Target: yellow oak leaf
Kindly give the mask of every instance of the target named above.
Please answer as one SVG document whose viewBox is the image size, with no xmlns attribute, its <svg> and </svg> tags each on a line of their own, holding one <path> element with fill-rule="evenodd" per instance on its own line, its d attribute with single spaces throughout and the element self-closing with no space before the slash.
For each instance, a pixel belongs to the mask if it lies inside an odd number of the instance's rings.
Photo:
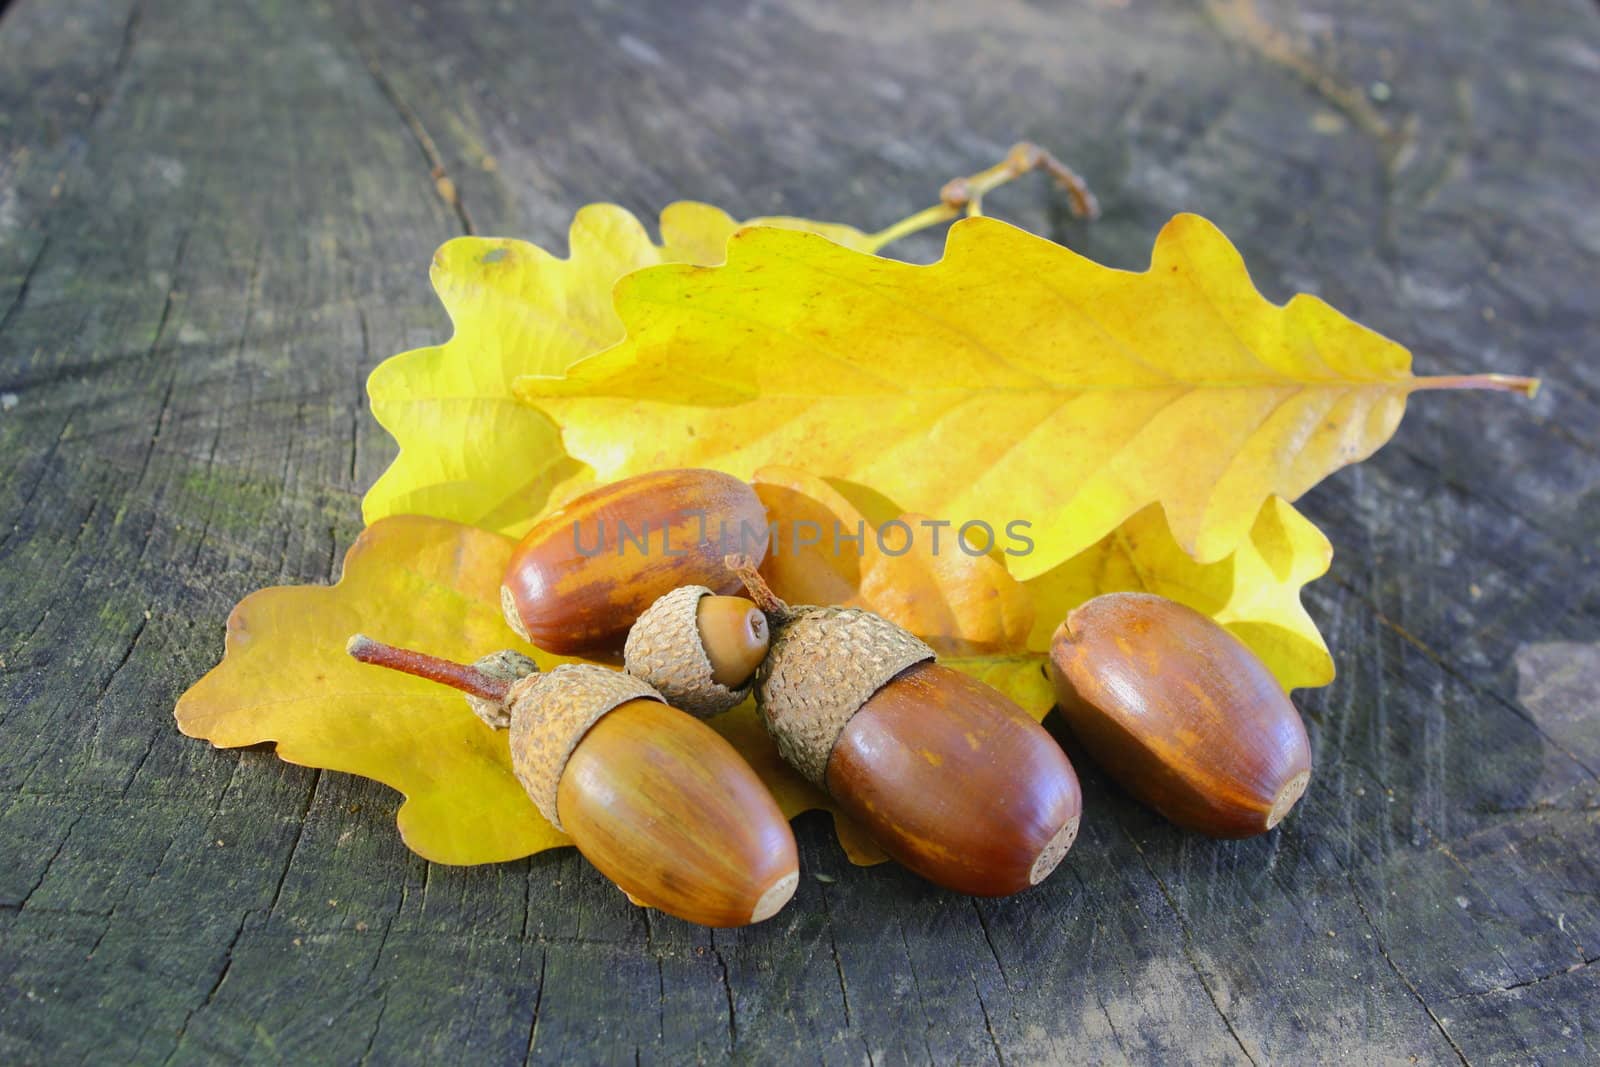
<svg viewBox="0 0 1600 1067">
<path fill-rule="evenodd" d="M 396 818 L 405 844 L 427 859 L 452 865 L 505 861 L 569 842 L 541 817 L 512 772 L 506 731 L 491 730 L 475 716 L 460 694 L 432 682 L 360 664 L 345 654 L 346 639 L 362 630 L 393 643 L 467 661 L 502 647 L 532 654 L 545 669 L 556 661 L 519 641 L 500 618 L 498 587 L 513 545 L 507 538 L 448 521 L 401 515 L 366 528 L 347 554 L 342 578 L 334 587 L 278 587 L 259 590 L 238 603 L 228 621 L 224 660 L 181 697 L 175 711 L 181 732 L 227 748 L 276 741 L 278 755 L 289 762 L 358 774 L 385 783 L 406 795 Z"/>
<path fill-rule="evenodd" d="M 1037 720 L 1042 720 L 1056 705 L 1056 695 L 1046 673 L 1044 655 L 1017 651 L 1007 654 L 991 654 L 980 656 L 940 657 L 940 663 L 968 674 L 1002 692 Z"/>
<path fill-rule="evenodd" d="M 894 528 L 871 524 L 844 496 L 820 478 L 797 469 L 773 466 L 756 471 L 752 483 L 778 532 L 761 571 L 779 595 L 796 603 L 844 605 L 874 611 L 926 640 L 943 657 L 1014 651 L 1023 647 L 1035 617 L 1029 593 L 974 540 L 970 552 L 961 549 L 956 528 L 915 515 L 900 515 Z"/>
<path fill-rule="evenodd" d="M 514 543 L 506 537 L 450 521 L 418 516 L 394 516 L 368 527 L 348 552 L 341 580 L 331 587 L 297 586 L 262 589 L 239 602 L 228 621 L 224 660 L 180 697 L 175 714 L 181 732 L 224 748 L 275 742 L 278 755 L 289 762 L 357 774 L 385 783 L 405 795 L 396 820 L 409 848 L 433 862 L 464 865 L 509 860 L 571 842 L 541 817 L 512 772 L 507 732 L 486 727 L 457 692 L 432 682 L 358 663 L 346 654 L 347 638 L 364 631 L 391 643 L 465 662 L 506 647 L 532 655 L 544 670 L 569 660 L 539 652 L 517 638 L 502 621 L 498 589 Z M 787 818 L 815 808 L 830 811 L 846 854 L 857 863 L 878 863 L 884 856 L 827 798 L 784 764 L 748 704 L 712 721 L 762 776 Z"/>
<path fill-rule="evenodd" d="M 857 865 L 871 865 L 883 862 L 887 857 L 856 823 L 837 809 L 830 798 L 782 760 L 775 745 L 762 724 L 752 698 L 731 711 L 708 720 L 708 724 L 726 738 L 740 753 L 758 774 L 788 819 L 808 810 L 822 810 L 832 815 L 836 836 L 847 857 Z"/>
<path fill-rule="evenodd" d="M 374 370 L 367 383 L 373 414 L 400 444 L 399 456 L 364 497 L 363 514 L 369 524 L 392 514 L 423 514 L 452 519 L 515 536 L 525 532 L 564 482 L 565 496 L 581 487 L 583 467 L 564 454 L 556 427 L 545 416 L 514 399 L 510 384 L 521 374 L 560 374 L 571 364 L 620 340 L 624 331 L 612 305 L 612 289 L 618 278 L 646 266 L 676 262 L 710 264 L 722 261 L 727 240 L 740 225 L 722 210 L 703 203 L 681 202 L 666 207 L 660 218 L 661 244 L 653 243 L 643 225 L 625 209 L 611 204 L 588 205 L 577 212 L 569 233 L 570 256 L 563 260 L 526 241 L 464 236 L 447 242 L 435 254 L 429 276 L 455 328 L 447 343 L 395 355 Z M 852 247 L 870 248 L 871 238 L 847 226 L 785 217 L 756 221 L 776 227 L 803 228 Z"/>
<path fill-rule="evenodd" d="M 1150 592 L 1176 600 L 1212 617 L 1257 653 L 1286 689 L 1327 685 L 1334 678 L 1334 664 L 1320 633 L 1298 598 L 1302 587 L 1328 571 L 1333 548 L 1321 531 L 1287 502 L 1274 496 L 1263 505 L 1247 535 L 1231 555 L 1216 563 L 1202 564 L 1192 559 L 1175 540 L 1158 506 L 1146 507 L 1083 553 L 1025 584 L 1037 612 L 1026 646 L 1037 653 L 1047 652 L 1051 635 L 1070 610 L 1094 596 L 1111 592 Z"/>
<path fill-rule="evenodd" d="M 916 513 L 987 522 L 999 530 L 1016 519 L 1030 523 L 1034 551 L 1006 559 L 1017 578 L 1034 578 L 1089 548 L 1135 513 L 1159 502 L 1181 548 L 1204 563 L 1223 560 L 1247 537 L 1269 495 L 1293 500 L 1326 474 L 1370 454 L 1392 435 L 1413 390 L 1465 386 L 1531 389 L 1533 383 L 1501 377 L 1414 379 L 1407 351 L 1306 294 L 1276 306 L 1257 293 L 1236 250 L 1210 222 L 1181 214 L 1161 230 L 1147 272 L 1115 271 L 1003 222 L 978 216 L 955 223 L 940 262 L 918 267 L 856 251 L 811 234 L 761 227 L 737 231 L 722 266 L 669 265 L 633 272 L 616 287 L 616 307 L 628 331 L 623 341 L 559 373 L 525 374 L 514 389 L 560 423 L 566 451 L 605 480 L 672 466 L 707 466 L 745 477 L 767 464 L 789 465 L 873 489 Z"/>
<path fill-rule="evenodd" d="M 776 594 L 795 604 L 836 604 L 874 611 L 922 638 L 939 654 L 940 662 L 970 674 L 1004 692 L 1038 719 L 1045 716 L 1056 701 L 1041 671 L 1042 657 L 1028 652 L 1026 643 L 1035 619 L 1031 593 L 990 556 L 962 551 L 956 529 L 908 514 L 884 524 L 871 524 L 842 493 L 813 475 L 792 468 L 770 467 L 758 470 L 752 482 L 777 532 L 761 570 Z"/>
</svg>

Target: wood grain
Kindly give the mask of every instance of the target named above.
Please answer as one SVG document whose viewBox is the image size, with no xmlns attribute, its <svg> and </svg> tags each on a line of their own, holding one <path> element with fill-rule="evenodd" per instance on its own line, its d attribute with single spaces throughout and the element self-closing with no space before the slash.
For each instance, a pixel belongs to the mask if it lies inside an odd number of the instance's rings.
<svg viewBox="0 0 1600 1067">
<path fill-rule="evenodd" d="M 763 1062 L 1570 1062 L 1600 1057 L 1593 1012 L 1600 950 L 1600 667 L 1600 362 L 1594 361 L 1600 12 L 1588 0 L 1274 3 L 1099 0 L 1069 6 L 1019 3 L 614 5 L 463 3 L 14 0 L 0 18 L 0 397 L 0 527 L 0 1061 Z M 1088 227 L 1039 181 L 996 192 L 985 207 L 1116 266 L 1143 267 L 1158 226 L 1175 210 L 1201 211 L 1232 237 L 1269 297 L 1306 289 L 1413 347 L 1423 374 L 1488 369 L 1546 377 L 1533 404 L 1482 396 L 1418 398 L 1394 445 L 1314 491 L 1302 504 L 1337 545 L 1333 570 L 1306 597 L 1337 656 L 1339 680 L 1301 699 L 1320 777 L 1280 833 L 1219 843 L 1179 833 L 1113 790 L 1083 758 L 1084 832 L 1056 875 L 1016 899 L 977 902 L 939 892 L 900 870 L 850 868 L 821 820 L 799 820 L 803 885 L 778 920 L 715 934 L 636 909 L 571 851 L 484 869 L 433 868 L 405 851 L 392 827 L 396 796 L 371 782 L 284 765 L 267 751 L 214 752 L 173 729 L 173 699 L 218 659 L 227 609 L 261 584 L 328 581 L 358 528 L 358 499 L 392 454 L 361 400 L 363 375 L 387 355 L 446 336 L 425 268 L 440 241 L 466 231 L 524 236 L 558 249 L 575 207 L 606 198 L 648 216 L 676 197 L 707 199 L 742 217 L 779 211 L 878 227 L 930 202 L 944 179 L 990 163 L 1019 137 L 1045 144 L 1089 177 L 1106 213 Z M 931 236 L 904 247 L 925 260 L 939 248 Z"/>
</svg>

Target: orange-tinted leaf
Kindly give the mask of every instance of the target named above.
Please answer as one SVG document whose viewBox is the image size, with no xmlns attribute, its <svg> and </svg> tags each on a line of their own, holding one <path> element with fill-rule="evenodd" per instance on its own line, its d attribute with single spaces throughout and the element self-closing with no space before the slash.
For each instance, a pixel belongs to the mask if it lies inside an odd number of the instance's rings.
<svg viewBox="0 0 1600 1067">
<path fill-rule="evenodd" d="M 366 530 L 348 552 L 342 579 L 333 587 L 279 587 L 260 590 L 241 601 L 229 619 L 224 660 L 180 698 L 175 714 L 181 731 L 225 748 L 276 741 L 278 755 L 291 762 L 359 774 L 387 784 L 406 796 L 396 819 L 407 846 L 430 860 L 456 865 L 508 860 L 569 842 L 541 817 L 512 773 L 506 732 L 490 730 L 472 713 L 459 693 L 430 682 L 357 663 L 344 652 L 348 637 L 361 630 L 389 642 L 467 661 L 501 647 L 535 654 L 545 668 L 555 662 L 521 643 L 502 622 L 497 589 L 513 542 L 499 536 L 444 520 L 408 516 L 385 519 Z"/>
<path fill-rule="evenodd" d="M 1027 591 L 989 554 L 975 551 L 981 544 L 975 531 L 965 550 L 954 527 L 912 514 L 899 515 L 895 525 L 873 526 L 844 496 L 820 478 L 792 468 L 766 467 L 756 472 L 753 483 L 780 535 L 762 570 L 778 594 L 797 603 L 836 604 L 871 609 L 926 640 L 942 656 L 962 657 L 1021 650 L 1035 615 Z"/>
<path fill-rule="evenodd" d="M 900 515 L 897 527 L 873 526 L 842 494 L 819 478 L 791 468 L 769 467 L 758 471 L 753 483 L 779 533 L 761 571 L 778 595 L 796 604 L 837 604 L 873 610 L 927 641 L 948 665 L 967 672 L 1008 694 L 1038 719 L 1055 703 L 1039 670 L 1042 658 L 1026 653 L 1026 639 L 1035 618 L 1030 595 L 991 555 L 963 552 L 953 528 L 926 524 L 922 516 Z"/>
<path fill-rule="evenodd" d="M 708 721 L 710 725 L 730 741 L 763 780 L 786 817 L 790 818 L 809 810 L 823 810 L 831 813 L 838 839 L 848 858 L 859 866 L 881 863 L 887 858 L 856 823 L 840 812 L 828 797 L 784 762 L 756 713 L 753 700 L 748 700 L 739 707 Z"/>
</svg>

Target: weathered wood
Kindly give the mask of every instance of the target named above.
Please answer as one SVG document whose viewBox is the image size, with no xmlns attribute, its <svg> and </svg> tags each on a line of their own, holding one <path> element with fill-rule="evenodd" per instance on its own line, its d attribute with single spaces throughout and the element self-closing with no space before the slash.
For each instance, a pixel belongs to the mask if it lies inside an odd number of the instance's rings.
<svg viewBox="0 0 1600 1067">
<path fill-rule="evenodd" d="M 1574 1061 L 1599 1057 L 1600 633 L 1600 366 L 1590 359 L 1600 241 L 1591 204 L 1600 151 L 1600 13 L 1586 0 L 1503 3 L 1091 3 L 1068 9 L 945 2 L 863 13 L 856 4 L 644 6 L 453 4 L 214 4 L 191 0 L 16 0 L 0 20 L 0 395 L 0 553 L 0 1061 L 784 1061 L 895 1062 Z M 282 764 L 269 751 L 215 752 L 175 733 L 171 702 L 221 654 L 221 623 L 234 600 L 262 584 L 330 580 L 359 525 L 358 498 L 392 454 L 361 402 L 363 375 L 384 356 L 445 335 L 424 269 L 436 244 L 468 228 L 560 245 L 575 207 L 610 198 L 648 217 L 675 197 L 710 199 L 740 216 L 779 211 L 879 226 L 925 204 L 943 179 L 989 162 L 1020 136 L 1055 148 L 1093 180 L 1107 213 L 1093 228 L 1072 222 L 1040 182 L 995 194 L 989 208 L 1115 265 L 1142 267 L 1158 225 L 1174 210 L 1202 211 L 1233 237 L 1269 296 L 1307 288 L 1412 346 L 1424 373 L 1490 369 L 1544 375 L 1549 388 L 1531 405 L 1473 396 L 1419 399 L 1394 445 L 1303 502 L 1338 548 L 1332 574 L 1307 594 L 1336 654 L 1341 678 L 1303 699 L 1319 771 L 1303 807 L 1270 838 L 1219 844 L 1176 832 L 1108 786 L 1084 760 L 1085 833 L 1057 876 L 1021 898 L 978 902 L 941 893 L 892 868 L 851 868 L 820 819 L 800 819 L 804 881 L 792 907 L 761 928 L 713 933 L 635 909 L 570 851 L 483 869 L 434 868 L 407 852 L 393 831 L 394 794 L 370 782 Z M 441 200 L 433 169 L 448 173 L 461 199 Z"/>
</svg>

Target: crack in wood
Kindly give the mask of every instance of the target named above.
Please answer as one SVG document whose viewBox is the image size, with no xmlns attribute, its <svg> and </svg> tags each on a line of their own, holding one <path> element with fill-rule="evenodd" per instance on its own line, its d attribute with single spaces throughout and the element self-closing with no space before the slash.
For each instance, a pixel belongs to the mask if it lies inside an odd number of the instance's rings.
<svg viewBox="0 0 1600 1067">
<path fill-rule="evenodd" d="M 163 341 L 178 290 L 177 285 L 187 252 L 192 227 L 185 229 L 180 239 L 171 274 L 171 282 L 168 287 L 152 338 L 145 354 L 145 361 L 153 361 Z M 147 447 L 140 465 L 139 471 L 133 483 L 134 487 L 142 487 L 165 427 L 179 372 L 179 366 L 175 366 L 167 379 Z"/>
<path fill-rule="evenodd" d="M 379 1009 L 373 1024 L 372 1030 L 358 1063 L 362 1065 L 368 1064 L 371 1060 L 373 1050 L 382 1025 L 383 1018 L 388 1004 L 388 996 L 386 991 L 379 994 Z"/>
<path fill-rule="evenodd" d="M 990 1040 L 997 1062 L 1001 1067 L 1005 1066 L 1005 1058 L 998 1038 L 995 1032 L 989 1012 L 975 976 L 969 976 L 984 1022 L 985 1030 Z"/>
<path fill-rule="evenodd" d="M 1255 1067 L 1259 1067 L 1258 1061 L 1245 1044 L 1202 971 L 1194 949 L 1193 938 L 1184 912 L 1164 880 L 1156 871 L 1136 838 L 1119 819 L 1115 819 L 1117 826 L 1139 857 L 1148 876 L 1154 881 L 1169 909 L 1177 922 L 1182 936 L 1184 956 L 1207 998 L 1229 1034 L 1247 1060 Z"/>
<path fill-rule="evenodd" d="M 1119 1029 L 1112 1017 L 1105 999 L 1101 994 L 1098 984 L 1092 986 L 1096 1003 L 1106 1023 L 1115 1045 L 1125 1064 L 1134 1062 L 1125 1044 Z M 1076 864 L 1065 865 L 1069 869 L 1081 892 L 1086 895 L 1090 892 L 1088 884 Z M 1098 939 L 1100 924 L 1096 922 L 1092 930 L 1089 943 L 1090 947 L 1089 959 L 1093 960 L 1093 952 Z"/>
<path fill-rule="evenodd" d="M 1368 610 L 1379 624 L 1390 630 L 1432 662 L 1443 674 L 1477 694 L 1487 697 L 1527 723 L 1549 745 L 1568 759 L 1591 779 L 1600 783 L 1600 773 L 1551 735 L 1533 715 L 1514 700 L 1474 680 L 1454 665 L 1445 657 L 1398 623 L 1387 617 L 1375 601 L 1360 589 L 1336 575 L 1329 574 L 1327 579 Z"/>
<path fill-rule="evenodd" d="M 450 177 L 435 143 L 417 114 L 400 96 L 394 85 L 383 71 L 374 53 L 365 56 L 365 65 L 384 100 L 388 102 L 404 124 L 429 167 L 429 177 L 435 193 L 452 211 L 465 235 L 474 235 L 476 230 L 458 185 Z"/>
<path fill-rule="evenodd" d="M 51 870 L 63 851 L 74 830 L 85 814 L 81 810 L 68 824 L 66 830 L 45 863 L 39 875 L 30 888 L 26 890 L 15 906 L 19 911 L 27 908 L 33 894 L 39 890 L 47 879 Z"/>
<path fill-rule="evenodd" d="M 282 870 L 276 882 L 267 910 L 267 918 L 271 917 L 275 914 L 285 884 L 303 839 L 305 825 L 321 779 L 322 768 L 312 768 L 312 776 L 303 802 L 295 819 L 295 827 L 289 851 Z"/>
<path fill-rule="evenodd" d="M 711 943 L 712 952 L 718 964 L 721 981 L 727 1004 L 728 1033 L 730 1054 L 737 1044 L 737 1028 L 734 991 L 731 984 L 729 970 L 724 956 L 713 932 Z"/>
<path fill-rule="evenodd" d="M 1380 955 L 1392 972 L 1427 1015 L 1439 1033 L 1449 1045 L 1464 1067 L 1471 1067 L 1470 1062 L 1454 1037 L 1411 979 L 1399 966 L 1386 946 L 1382 933 L 1367 908 L 1352 874 L 1341 858 L 1335 853 L 1333 857 L 1343 873 L 1351 892 L 1351 898 L 1367 926 Z"/>
<path fill-rule="evenodd" d="M 665 1014 L 666 1002 L 664 968 L 664 962 L 661 956 L 657 954 L 656 959 L 657 981 L 657 1009 L 658 1042 L 665 1044 Z"/>
<path fill-rule="evenodd" d="M 163 723 L 162 728 L 151 731 L 149 741 L 144 750 L 129 773 L 121 791 L 121 797 L 126 798 L 129 794 L 136 779 L 153 752 L 157 742 L 161 738 L 167 736 L 167 727 Z"/>
<path fill-rule="evenodd" d="M 62 422 L 40 461 L 39 474 L 33 481 L 20 503 L 15 517 L 3 536 L 0 536 L 0 549 L 4 549 L 11 541 L 18 531 L 23 517 L 28 513 L 40 488 L 49 476 L 53 464 L 62 444 L 71 428 L 78 409 L 73 407 Z"/>
<path fill-rule="evenodd" d="M 1481 502 L 1495 508 L 1510 521 L 1518 523 L 1535 532 L 1548 541 L 1551 552 L 1570 556 L 1579 561 L 1592 564 L 1594 555 L 1584 552 L 1584 546 L 1569 544 L 1561 532 L 1551 529 L 1513 504 L 1487 492 L 1482 486 L 1455 476 L 1412 446 L 1399 443 L 1393 445 L 1393 451 L 1402 455 L 1432 475 L 1438 483 L 1468 499 Z"/>
<path fill-rule="evenodd" d="M 242 916 L 235 932 L 223 951 L 223 963 L 209 989 L 199 1004 L 188 1010 L 178 1028 L 174 1045 L 163 1061 L 163 1067 L 171 1063 L 188 1041 L 188 1029 L 195 1016 L 210 1006 L 230 973 L 234 960 L 234 952 L 252 914 L 248 909 Z"/>
<path fill-rule="evenodd" d="M 0 316 L 0 335 L 4 334 L 6 330 L 11 324 L 13 317 L 20 311 L 27 297 L 34 274 L 43 260 L 51 242 L 47 234 L 25 268 L 18 288 L 5 313 Z M 8 384 L 7 389 L 16 389 L 16 384 Z"/>
<path fill-rule="evenodd" d="M 895 920 L 900 936 L 901 943 L 906 959 L 919 1012 L 923 1020 L 921 1038 L 930 1063 L 936 1063 L 929 1038 L 932 1023 L 922 991 L 916 965 L 912 958 L 903 919 L 900 915 L 896 915 Z"/>
<path fill-rule="evenodd" d="M 831 954 L 835 967 L 842 1002 L 844 1021 L 847 1029 L 851 1029 L 851 1015 L 848 990 L 833 926 L 831 909 L 828 899 L 827 887 L 823 885 L 820 889 L 819 896 L 823 905 L 825 925 L 828 934 Z"/>
<path fill-rule="evenodd" d="M 1600 955 L 1578 961 L 1564 968 L 1525 980 L 1484 990 L 1461 994 L 1446 998 L 1446 1002 L 1452 1002 L 1514 992 L 1581 971 L 1600 962 Z"/>
<path fill-rule="evenodd" d="M 143 13 L 144 0 L 134 0 L 130 7 L 108 77 L 100 92 L 96 93 L 87 124 L 93 126 L 104 108 L 114 94 L 132 54 Z"/>
<path fill-rule="evenodd" d="M 993 958 L 1007 993 L 1012 993 L 1011 981 L 1004 963 L 999 952 L 994 943 L 986 920 L 979 899 L 975 897 L 968 897 L 976 915 L 983 938 Z"/>
<path fill-rule="evenodd" d="M 524 1067 L 531 1063 L 535 1050 L 542 1003 L 545 986 L 548 950 L 541 950 L 540 969 L 534 1004 L 532 1009 L 525 1055 L 523 1062 Z"/>
<path fill-rule="evenodd" d="M 1456 869 L 1473 887 L 1481 897 L 1492 902 L 1498 912 L 1510 920 L 1492 887 L 1484 885 L 1477 872 L 1456 853 L 1449 843 L 1428 820 L 1420 817 L 1416 820 L 1430 842 Z M 1508 973 L 1515 973 L 1517 968 L 1506 955 L 1503 947 L 1497 944 L 1492 946 Z M 1575 951 L 1581 954 L 1584 948 L 1574 934 L 1561 930 Z M 1477 832 L 1482 833 L 1499 831 L 1500 827 L 1489 827 Z"/>
<path fill-rule="evenodd" d="M 368 322 L 365 310 L 358 306 L 357 312 L 362 351 L 362 361 L 356 368 L 354 397 L 351 412 L 350 461 L 348 472 L 348 484 L 354 490 L 358 485 L 357 479 L 360 431 L 367 410 L 365 388 L 365 378 L 362 371 L 368 367 L 372 360 Z"/>
<path fill-rule="evenodd" d="M 151 617 L 151 609 L 147 606 L 141 613 L 132 635 L 117 662 L 99 688 L 103 694 L 108 690 L 120 672 L 129 662 L 139 642 L 146 630 Z"/>
</svg>

